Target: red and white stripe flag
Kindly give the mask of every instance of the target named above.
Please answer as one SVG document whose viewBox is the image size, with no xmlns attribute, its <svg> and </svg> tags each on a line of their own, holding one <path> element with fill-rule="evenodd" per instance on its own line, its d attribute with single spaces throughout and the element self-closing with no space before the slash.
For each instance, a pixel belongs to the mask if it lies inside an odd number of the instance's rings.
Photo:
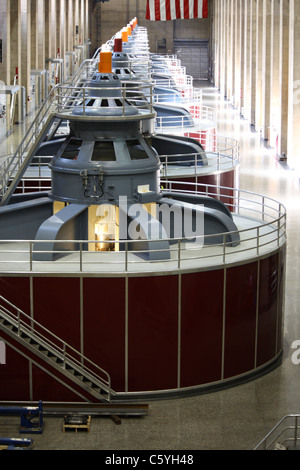
<svg viewBox="0 0 300 470">
<path fill-rule="evenodd" d="M 162 21 L 180 19 L 207 18 L 208 16 L 208 0 L 147 0 L 146 15 L 146 19 L 156 21 Z"/>
</svg>

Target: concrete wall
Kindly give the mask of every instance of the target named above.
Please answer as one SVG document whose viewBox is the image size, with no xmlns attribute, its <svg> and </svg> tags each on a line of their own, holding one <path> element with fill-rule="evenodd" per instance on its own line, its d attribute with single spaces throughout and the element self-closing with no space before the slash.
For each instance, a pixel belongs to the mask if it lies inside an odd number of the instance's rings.
<svg viewBox="0 0 300 470">
<path fill-rule="evenodd" d="M 105 42 L 113 36 L 117 32 L 129 23 L 132 18 L 137 17 L 139 25 L 147 27 L 149 38 L 150 52 L 156 52 L 162 48 L 162 44 L 166 44 L 165 52 L 169 53 L 173 53 L 173 39 L 209 39 L 210 35 L 210 19 L 180 20 L 159 22 L 151 21 L 145 19 L 146 13 L 146 0 L 109 0 L 109 2 L 102 3 L 98 6 L 101 11 L 101 43 Z"/>
</svg>

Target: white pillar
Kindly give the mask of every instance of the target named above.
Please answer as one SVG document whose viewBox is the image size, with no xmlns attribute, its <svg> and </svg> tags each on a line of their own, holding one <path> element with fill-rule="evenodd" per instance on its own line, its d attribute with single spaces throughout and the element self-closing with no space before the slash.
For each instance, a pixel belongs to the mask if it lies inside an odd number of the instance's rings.
<svg viewBox="0 0 300 470">
<path fill-rule="evenodd" d="M 289 86 L 288 101 L 289 106 L 288 115 L 288 140 L 287 155 L 289 166 L 298 170 L 300 169 L 300 60 L 299 56 L 300 46 L 300 31 L 299 27 L 300 15 L 300 5 L 298 0 L 290 0 L 289 34 L 289 77 L 288 82 Z"/>
<path fill-rule="evenodd" d="M 289 10 L 290 4 L 289 0 L 280 0 L 280 92 L 281 94 L 280 111 L 281 122 L 279 140 L 279 155 L 283 154 L 287 155 L 288 151 L 288 129 L 289 119 L 288 114 L 289 92 L 289 68 L 290 70 L 289 61 L 290 48 L 289 46 L 290 42 L 289 25 Z"/>
</svg>

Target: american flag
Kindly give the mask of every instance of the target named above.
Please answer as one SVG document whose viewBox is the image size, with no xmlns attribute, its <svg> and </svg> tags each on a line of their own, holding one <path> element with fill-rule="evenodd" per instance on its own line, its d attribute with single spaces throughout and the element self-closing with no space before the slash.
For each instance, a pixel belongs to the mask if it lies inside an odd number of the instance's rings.
<svg viewBox="0 0 300 470">
<path fill-rule="evenodd" d="M 146 15 L 146 19 L 156 21 L 162 21 L 180 19 L 207 18 L 208 16 L 208 0 L 147 0 Z"/>
</svg>

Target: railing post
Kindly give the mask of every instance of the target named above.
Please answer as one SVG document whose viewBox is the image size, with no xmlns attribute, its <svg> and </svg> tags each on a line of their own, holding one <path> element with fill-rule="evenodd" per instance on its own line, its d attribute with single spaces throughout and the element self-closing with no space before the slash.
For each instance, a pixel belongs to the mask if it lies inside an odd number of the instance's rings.
<svg viewBox="0 0 300 470">
<path fill-rule="evenodd" d="M 80 255 L 79 253 L 80 259 L 80 272 L 82 272 L 82 268 L 83 266 L 82 267 L 83 262 L 82 264 L 83 259 L 82 261 L 83 256 L 82 249 L 82 242 L 80 241 L 79 245 L 80 251 Z"/>
<path fill-rule="evenodd" d="M 66 366 L 66 343 L 63 343 L 63 367 L 65 370 Z"/>
<path fill-rule="evenodd" d="M 18 336 L 20 336 L 20 311 L 18 308 Z"/>
<path fill-rule="evenodd" d="M 33 243 L 31 240 L 29 243 L 29 251 L 30 261 L 29 259 L 30 265 L 30 272 L 32 272 L 33 268 L 33 261 L 32 257 L 33 253 Z"/>
<path fill-rule="evenodd" d="M 226 235 L 224 232 L 223 237 L 223 262 L 225 265 L 226 259 Z"/>
<path fill-rule="evenodd" d="M 59 113 L 61 110 L 60 108 L 61 104 L 61 96 L 60 89 L 59 87 L 57 91 L 58 93 L 57 97 L 58 96 L 57 104 L 58 102 L 57 106 L 58 110 Z"/>
<path fill-rule="evenodd" d="M 83 116 L 85 116 L 85 96 L 86 90 L 85 92 L 85 87 L 83 87 Z"/>
<path fill-rule="evenodd" d="M 122 92 L 122 96 L 123 112 L 123 117 L 125 114 L 125 90 L 123 87 Z"/>
<path fill-rule="evenodd" d="M 153 112 L 153 85 L 151 85 L 150 88 L 150 111 Z"/>
<path fill-rule="evenodd" d="M 129 271 L 128 270 L 128 243 L 126 240 L 125 245 L 125 272 Z"/>
<path fill-rule="evenodd" d="M 108 395 L 108 401 L 110 401 L 111 397 L 111 383 L 110 378 L 109 376 L 108 385 L 108 392 L 107 397 Z"/>
</svg>

